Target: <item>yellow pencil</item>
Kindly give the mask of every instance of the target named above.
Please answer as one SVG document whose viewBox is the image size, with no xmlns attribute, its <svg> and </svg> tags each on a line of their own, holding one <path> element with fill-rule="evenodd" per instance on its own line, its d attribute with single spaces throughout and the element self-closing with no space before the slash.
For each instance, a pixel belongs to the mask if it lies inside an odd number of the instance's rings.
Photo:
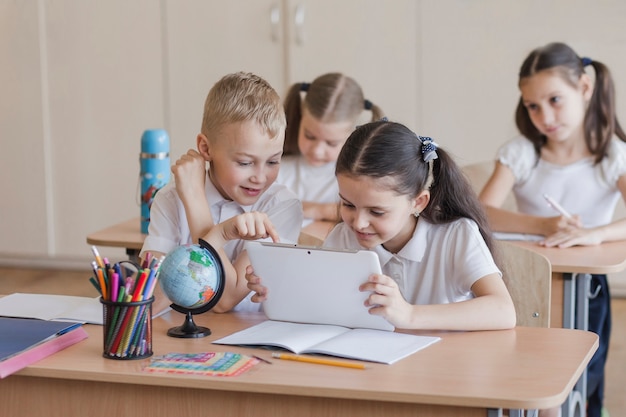
<svg viewBox="0 0 626 417">
<path fill-rule="evenodd" d="M 365 369 L 365 365 L 361 363 L 356 363 L 337 360 L 327 359 L 317 357 L 313 357 L 297 355 L 290 354 L 272 353 L 273 358 L 303 362 L 343 367 L 351 368 L 356 369 Z"/>
</svg>

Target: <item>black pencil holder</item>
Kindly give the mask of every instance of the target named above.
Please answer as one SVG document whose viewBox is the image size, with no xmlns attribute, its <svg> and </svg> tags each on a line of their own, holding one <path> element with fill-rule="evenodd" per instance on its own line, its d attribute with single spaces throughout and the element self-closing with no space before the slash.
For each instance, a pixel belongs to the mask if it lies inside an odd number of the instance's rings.
<svg viewBox="0 0 626 417">
<path fill-rule="evenodd" d="M 152 306 L 154 297 L 144 301 L 130 302 L 115 302 L 99 299 L 103 306 L 103 356 L 106 358 L 124 360 L 140 359 L 149 357 L 153 354 L 152 349 Z"/>
</svg>

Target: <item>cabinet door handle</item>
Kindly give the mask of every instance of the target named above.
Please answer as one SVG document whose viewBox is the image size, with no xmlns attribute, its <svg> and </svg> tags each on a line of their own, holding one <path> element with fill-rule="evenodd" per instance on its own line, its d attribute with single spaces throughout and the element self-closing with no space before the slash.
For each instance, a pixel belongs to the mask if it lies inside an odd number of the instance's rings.
<svg viewBox="0 0 626 417">
<path fill-rule="evenodd" d="M 274 4 L 270 9 L 270 21 L 271 33 L 270 33 L 272 41 L 276 42 L 280 41 L 280 6 Z"/>
<path fill-rule="evenodd" d="M 303 45 L 305 40 L 304 28 L 305 14 L 305 6 L 301 4 L 296 6 L 294 16 L 295 35 L 296 45 Z"/>
</svg>

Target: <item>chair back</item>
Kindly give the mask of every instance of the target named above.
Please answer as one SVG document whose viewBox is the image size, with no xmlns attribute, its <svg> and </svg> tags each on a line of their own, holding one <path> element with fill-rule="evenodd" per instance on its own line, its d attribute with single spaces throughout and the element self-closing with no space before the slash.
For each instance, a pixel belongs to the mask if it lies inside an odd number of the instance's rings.
<svg viewBox="0 0 626 417">
<path fill-rule="evenodd" d="M 550 327 L 551 284 L 552 278 L 551 264 L 546 257 L 529 249 L 504 241 L 496 241 L 496 246 L 499 256 L 500 265 L 503 274 L 503 278 L 515 305 L 517 321 L 517 326 L 536 327 Z"/>
<path fill-rule="evenodd" d="M 476 194 L 480 194 L 482 189 L 490 177 L 494 169 L 495 165 L 495 161 L 484 161 L 460 167 L 461 169 L 470 183 Z M 507 210 L 516 211 L 517 207 L 512 192 L 506 198 L 501 208 Z"/>
</svg>

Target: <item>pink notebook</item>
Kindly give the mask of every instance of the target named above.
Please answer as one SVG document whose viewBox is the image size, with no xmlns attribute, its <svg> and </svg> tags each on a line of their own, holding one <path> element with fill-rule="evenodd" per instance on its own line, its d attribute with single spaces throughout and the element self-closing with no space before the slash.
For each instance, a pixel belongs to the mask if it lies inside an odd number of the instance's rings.
<svg viewBox="0 0 626 417">
<path fill-rule="evenodd" d="M 34 346 L 31 348 L 8 358 L 0 362 L 0 379 L 4 378 L 24 368 L 29 365 L 66 348 L 88 337 L 88 334 L 81 325 L 67 332 L 54 337 Z"/>
</svg>

